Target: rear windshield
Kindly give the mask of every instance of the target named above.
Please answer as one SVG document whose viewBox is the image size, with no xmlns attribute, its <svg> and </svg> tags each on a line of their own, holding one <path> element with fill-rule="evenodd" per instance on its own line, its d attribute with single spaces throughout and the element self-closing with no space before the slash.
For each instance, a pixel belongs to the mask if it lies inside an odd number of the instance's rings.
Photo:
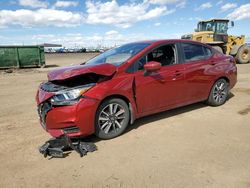
<svg viewBox="0 0 250 188">
<path fill-rule="evenodd" d="M 129 43 L 131 44 L 126 44 L 116 48 L 114 48 L 101 54 L 86 62 L 86 64 L 96 64 L 107 63 L 112 64 L 116 66 L 119 66 L 130 58 L 138 53 L 151 44 L 147 43 Z"/>
</svg>

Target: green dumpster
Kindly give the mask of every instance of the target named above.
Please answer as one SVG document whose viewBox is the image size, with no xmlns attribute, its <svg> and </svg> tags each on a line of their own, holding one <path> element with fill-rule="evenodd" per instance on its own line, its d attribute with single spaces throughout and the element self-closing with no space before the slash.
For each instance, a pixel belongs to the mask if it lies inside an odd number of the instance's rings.
<svg viewBox="0 0 250 188">
<path fill-rule="evenodd" d="M 40 45 L 36 46 L 0 46 L 0 68 L 13 68 L 32 67 L 41 67 L 45 66 L 44 46 L 38 46 Z"/>
</svg>

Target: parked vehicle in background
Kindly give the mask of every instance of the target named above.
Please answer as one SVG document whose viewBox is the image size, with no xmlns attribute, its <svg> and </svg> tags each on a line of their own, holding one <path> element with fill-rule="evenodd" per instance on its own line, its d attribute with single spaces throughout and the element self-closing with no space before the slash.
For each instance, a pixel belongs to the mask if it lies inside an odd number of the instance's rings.
<svg viewBox="0 0 250 188">
<path fill-rule="evenodd" d="M 53 136 L 56 137 L 66 134 L 70 137 L 86 136 L 95 133 L 99 138 L 108 139 L 118 136 L 123 133 L 129 124 L 133 124 L 135 119 L 151 114 L 198 102 L 205 101 L 212 106 L 218 106 L 224 104 L 227 100 L 230 89 L 233 88 L 237 80 L 237 70 L 234 58 L 223 54 L 210 46 L 197 42 L 185 40 L 157 40 L 151 41 L 138 42 L 126 44 L 103 53 L 84 63 L 86 64 L 61 68 L 48 73 L 48 81 L 40 85 L 36 97 L 41 125 L 48 132 Z"/>
<path fill-rule="evenodd" d="M 86 52 L 86 48 L 68 48 L 62 47 L 64 48 L 45 48 L 45 53 L 84 53 Z"/>
</svg>

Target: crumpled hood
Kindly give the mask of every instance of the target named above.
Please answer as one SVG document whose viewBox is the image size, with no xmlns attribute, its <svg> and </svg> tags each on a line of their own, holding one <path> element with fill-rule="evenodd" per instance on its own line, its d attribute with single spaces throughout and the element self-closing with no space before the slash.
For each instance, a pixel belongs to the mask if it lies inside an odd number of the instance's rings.
<svg viewBox="0 0 250 188">
<path fill-rule="evenodd" d="M 117 67 L 111 64 L 103 63 L 104 64 L 92 65 L 78 65 L 61 68 L 54 70 L 48 73 L 48 80 L 51 81 L 58 80 L 62 80 L 80 75 L 88 73 L 93 73 L 106 76 L 110 76 L 115 73 Z"/>
</svg>

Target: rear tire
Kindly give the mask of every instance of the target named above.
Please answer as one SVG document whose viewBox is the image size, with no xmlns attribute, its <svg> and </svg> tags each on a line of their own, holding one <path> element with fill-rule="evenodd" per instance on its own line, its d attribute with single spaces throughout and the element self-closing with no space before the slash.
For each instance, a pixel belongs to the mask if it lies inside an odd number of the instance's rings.
<svg viewBox="0 0 250 188">
<path fill-rule="evenodd" d="M 221 47 L 219 46 L 213 46 L 213 48 L 222 53 L 223 53 L 223 51 Z"/>
<path fill-rule="evenodd" d="M 227 99 L 229 91 L 229 83 L 224 79 L 218 79 L 214 84 L 210 92 L 209 99 L 208 97 L 207 103 L 212 106 L 219 106 L 225 103 Z"/>
<path fill-rule="evenodd" d="M 237 62 L 241 64 L 245 64 L 250 62 L 250 47 L 246 46 L 248 45 L 242 45 L 244 46 L 240 47 L 237 53 L 236 58 Z"/>
<path fill-rule="evenodd" d="M 129 119 L 130 115 L 129 110 L 127 103 L 123 100 L 118 98 L 112 98 L 104 101 L 98 108 L 95 119 L 95 132 L 96 136 L 102 139 L 111 139 L 116 137 L 122 134 L 125 130 L 129 123 Z"/>
</svg>

